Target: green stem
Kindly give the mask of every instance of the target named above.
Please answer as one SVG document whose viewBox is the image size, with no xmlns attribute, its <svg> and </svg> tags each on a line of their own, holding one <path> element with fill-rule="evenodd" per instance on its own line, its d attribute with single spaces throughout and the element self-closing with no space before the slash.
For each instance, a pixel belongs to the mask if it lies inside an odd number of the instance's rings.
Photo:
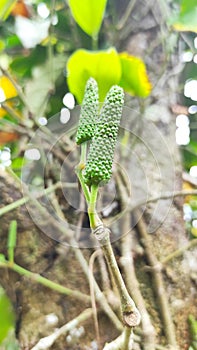
<svg viewBox="0 0 197 350">
<path fill-rule="evenodd" d="M 12 220 L 10 224 L 8 238 L 7 246 L 8 250 L 8 259 L 10 263 L 14 263 L 14 250 L 16 245 L 17 229 L 17 224 L 16 220 Z"/>
<path fill-rule="evenodd" d="M 80 161 L 78 165 L 76 166 L 75 171 L 79 181 L 85 197 L 87 203 L 89 203 L 90 199 L 90 193 L 88 187 L 85 183 L 83 178 L 82 171 L 85 167 L 86 162 L 87 150 L 87 142 L 84 142 L 81 146 L 81 152 Z"/>
<path fill-rule="evenodd" d="M 84 142 L 81 146 L 81 152 L 80 163 L 83 163 L 85 167 L 86 162 L 87 150 L 87 142 Z"/>
<path fill-rule="evenodd" d="M 36 273 L 34 273 L 20 266 L 15 263 L 11 263 L 7 261 L 0 263 L 0 267 L 4 267 L 9 268 L 14 271 L 21 275 L 26 277 L 49 288 L 63 294 L 72 296 L 72 297 L 88 302 L 90 301 L 90 297 L 85 294 L 78 291 L 67 288 L 59 284 L 49 280 L 46 278 Z"/>
<path fill-rule="evenodd" d="M 90 222 L 90 226 L 93 230 L 94 229 L 98 226 L 103 224 L 102 223 L 96 211 L 96 204 L 98 192 L 98 185 L 94 184 L 91 187 L 90 199 L 88 209 L 88 214 Z"/>
<path fill-rule="evenodd" d="M 92 36 L 92 50 L 96 51 L 97 49 L 98 51 L 98 35 L 94 35 L 96 36 Z"/>
<path fill-rule="evenodd" d="M 76 168 L 75 171 L 79 180 L 80 184 L 82 189 L 87 203 L 89 203 L 90 199 L 90 193 L 88 188 L 84 181 L 82 173 L 82 168 L 80 168 L 80 162 L 79 164 Z"/>
</svg>

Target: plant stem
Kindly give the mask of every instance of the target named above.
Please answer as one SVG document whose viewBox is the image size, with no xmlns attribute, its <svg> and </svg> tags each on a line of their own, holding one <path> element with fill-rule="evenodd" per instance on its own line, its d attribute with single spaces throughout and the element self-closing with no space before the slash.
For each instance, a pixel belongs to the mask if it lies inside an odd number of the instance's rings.
<svg viewBox="0 0 197 350">
<path fill-rule="evenodd" d="M 98 35 L 94 35 L 96 36 L 92 36 L 92 50 L 96 51 L 97 49 L 98 51 Z"/>
<path fill-rule="evenodd" d="M 80 163 L 83 163 L 85 167 L 87 152 L 87 142 L 84 142 L 81 146 L 81 152 Z"/>
<path fill-rule="evenodd" d="M 82 189 L 87 203 L 89 203 L 90 199 L 90 194 L 89 190 L 87 186 L 84 182 L 83 176 L 82 173 L 83 168 L 81 168 L 81 164 L 79 163 L 77 167 L 75 169 L 76 174 L 78 178 Z"/>
<path fill-rule="evenodd" d="M 130 0 L 126 9 L 118 24 L 117 25 L 117 29 L 120 30 L 124 27 L 134 7 L 136 2 L 136 0 Z"/>
<path fill-rule="evenodd" d="M 101 290 L 94 278 L 94 284 L 95 296 L 97 301 L 102 309 L 112 322 L 115 326 L 117 330 L 122 331 L 123 326 L 122 325 L 120 321 L 114 312 L 109 305 L 105 296 Z M 87 262 L 84 257 L 81 250 L 79 249 L 74 249 L 74 251 L 75 255 L 81 266 L 89 282 L 89 272 L 90 274 L 89 268 Z M 71 245 L 76 246 L 76 241 L 74 240 L 72 240 L 70 241 Z"/>
<path fill-rule="evenodd" d="M 81 300 L 85 302 L 90 302 L 90 297 L 83 293 L 78 291 L 67 288 L 44 277 L 36 273 L 34 273 L 22 267 L 15 263 L 11 263 L 6 260 L 5 261 L 5 262 L 0 263 L 0 267 L 3 267 L 8 268 L 18 273 L 23 276 L 27 277 L 33 281 L 34 281 L 52 289 L 60 293 L 71 296 L 77 299 Z"/>
<path fill-rule="evenodd" d="M 132 334 L 133 334 L 132 330 L 133 329 L 129 327 L 125 327 L 124 332 L 124 341 L 122 350 L 128 350 L 132 348 L 129 347 Z"/>
<path fill-rule="evenodd" d="M 109 235 L 109 229 L 100 226 L 94 231 L 95 235 L 99 241 L 102 250 L 104 254 L 108 264 L 109 269 L 115 281 L 119 291 L 121 300 L 121 306 L 123 317 L 124 323 L 129 327 L 134 327 L 139 325 L 141 317 L 137 308 L 136 307 L 134 302 L 130 296 L 123 280 L 115 258 L 112 248 Z"/>
<path fill-rule="evenodd" d="M 12 220 L 10 224 L 8 238 L 7 246 L 8 252 L 8 259 L 10 263 L 14 263 L 14 250 L 16 245 L 17 227 L 17 222 L 16 220 Z"/>
<path fill-rule="evenodd" d="M 187 244 L 188 245 L 182 247 L 178 249 L 161 260 L 161 264 L 166 264 L 173 259 L 179 257 L 181 255 L 187 250 L 195 246 L 196 244 L 197 246 L 197 238 L 192 240 Z"/>
<path fill-rule="evenodd" d="M 44 343 L 44 348 L 45 350 L 49 349 L 60 336 L 64 335 L 69 332 L 73 329 L 77 328 L 81 322 L 83 322 L 90 318 L 92 315 L 92 309 L 87 309 L 85 310 L 75 318 L 60 328 L 55 330 L 54 333 L 53 333 L 46 337 L 40 339 L 38 343 L 31 349 L 34 350 L 39 350 L 43 349 L 43 345 Z"/>
<path fill-rule="evenodd" d="M 90 226 L 93 230 L 100 225 L 102 225 L 102 223 L 96 211 L 96 204 L 98 192 L 98 185 L 93 184 L 91 187 L 90 199 L 88 209 L 88 213 L 90 222 Z"/>
<path fill-rule="evenodd" d="M 10 80 L 12 84 L 15 88 L 17 92 L 19 97 L 23 103 L 27 108 L 28 110 L 29 108 L 28 102 L 26 98 L 26 97 L 23 92 L 21 88 L 13 78 L 9 72 L 2 67 L 0 65 L 0 69 L 5 76 Z"/>
<path fill-rule="evenodd" d="M 141 219 L 139 219 L 136 226 L 138 231 L 140 235 L 141 240 L 144 247 L 147 260 L 152 269 L 153 281 L 154 279 L 155 292 L 157 295 L 158 302 L 160 310 L 161 316 L 163 320 L 164 333 L 166 334 L 166 338 L 169 345 L 174 349 L 178 349 L 175 333 L 175 329 L 171 314 L 167 296 L 165 288 L 162 274 L 161 269 L 162 266 L 153 252 L 149 237 L 147 232 L 145 222 Z"/>
<path fill-rule="evenodd" d="M 132 256 L 133 246 L 133 235 L 131 230 L 130 221 L 131 212 L 126 212 L 124 215 L 124 220 L 122 220 L 122 232 L 124 232 L 124 235 L 121 240 L 121 248 L 122 256 L 120 261 L 124 274 L 128 290 L 131 296 L 137 305 L 139 310 L 142 317 L 141 324 L 142 322 L 142 330 L 143 346 L 144 350 L 155 350 L 156 332 L 151 321 L 150 316 L 146 308 L 145 302 L 140 290 L 140 286 L 136 275 L 133 254 Z M 120 168 L 116 175 L 116 181 L 120 197 L 121 207 L 123 211 L 126 208 L 130 194 L 130 190 L 126 180 L 123 173 L 120 173 Z"/>
<path fill-rule="evenodd" d="M 1 105 L 2 108 L 5 109 L 8 114 L 10 114 L 10 116 L 11 116 L 17 121 L 21 121 L 23 119 L 21 115 L 15 110 L 10 106 L 9 106 L 7 102 L 2 102 Z"/>
<path fill-rule="evenodd" d="M 89 203 L 90 199 L 90 192 L 87 185 L 85 183 L 83 177 L 82 171 L 85 167 L 86 162 L 87 148 L 87 142 L 85 142 L 81 144 L 81 152 L 80 161 L 78 165 L 76 166 L 75 171 L 79 181 L 85 197 L 87 204 Z"/>
<path fill-rule="evenodd" d="M 97 250 L 91 255 L 89 263 L 89 272 L 90 270 L 89 278 L 90 294 L 91 298 L 91 302 L 92 306 L 94 323 L 96 336 L 98 347 L 99 350 L 100 348 L 100 339 L 99 328 L 97 311 L 96 304 L 95 296 L 94 292 L 94 277 L 93 272 L 95 259 L 98 253 L 98 250 Z"/>
<path fill-rule="evenodd" d="M 0 209 L 0 216 L 1 216 L 23 205 L 31 200 L 31 197 L 29 196 L 24 196 L 24 197 L 19 199 L 14 202 L 7 205 L 1 208 Z M 41 192 L 36 196 L 36 200 L 37 199 L 54 191 L 57 189 L 62 187 L 63 186 L 71 187 L 74 185 L 71 183 L 65 183 L 57 182 L 57 183 L 49 187 L 42 192 Z"/>
<path fill-rule="evenodd" d="M 158 196 L 148 198 L 143 200 L 143 199 L 138 202 L 134 203 L 131 202 L 127 207 L 126 210 L 133 211 L 143 206 L 143 205 L 147 205 L 149 203 L 153 203 L 159 201 L 159 200 L 172 199 L 176 197 L 185 197 L 190 195 L 193 196 L 197 195 L 197 189 L 193 189 L 195 190 L 184 190 L 172 192 L 166 192 L 162 193 Z"/>
</svg>

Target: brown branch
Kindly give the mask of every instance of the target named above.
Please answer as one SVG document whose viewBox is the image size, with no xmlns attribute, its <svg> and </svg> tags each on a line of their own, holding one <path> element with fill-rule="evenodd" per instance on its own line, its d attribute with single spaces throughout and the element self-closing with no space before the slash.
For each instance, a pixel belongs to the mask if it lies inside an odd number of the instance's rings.
<svg viewBox="0 0 197 350">
<path fill-rule="evenodd" d="M 138 280 L 135 272 L 135 268 L 132 253 L 132 244 L 133 246 L 132 237 L 132 233 L 130 225 L 130 213 L 126 212 L 122 221 L 122 232 L 126 233 L 121 240 L 121 253 L 122 251 L 121 263 L 124 273 L 127 287 L 139 310 L 141 314 L 142 320 L 142 327 L 143 345 L 145 350 L 155 350 L 155 339 L 156 333 L 151 321 L 149 313 L 147 311 L 144 299 L 141 293 Z M 127 203 L 129 192 L 129 186 L 122 182 L 123 180 L 119 171 L 118 171 L 116 175 L 116 182 L 118 187 L 118 191 L 120 196 L 121 205 L 123 209 Z"/>
<path fill-rule="evenodd" d="M 141 318 L 140 314 L 128 292 L 119 270 L 112 248 L 110 240 L 110 230 L 101 225 L 100 224 L 93 232 L 98 241 L 103 252 L 108 265 L 108 267 L 115 281 L 119 291 L 121 300 L 121 309 L 124 323 L 129 327 L 134 327 L 139 325 Z"/>
<path fill-rule="evenodd" d="M 187 246 L 182 247 L 179 249 L 178 249 L 172 253 L 170 254 L 166 257 L 162 259 L 161 264 L 166 264 L 173 259 L 178 257 L 182 255 L 185 251 L 191 248 L 192 248 L 197 245 L 197 238 L 192 240 L 186 245 Z"/>
<path fill-rule="evenodd" d="M 113 311 L 109 305 L 105 296 L 100 289 L 97 283 L 94 278 L 94 287 L 96 299 L 102 309 L 112 322 L 119 331 L 122 331 L 123 327 L 122 324 Z M 75 255 L 81 266 L 88 280 L 89 280 L 89 268 L 87 262 L 82 253 L 80 249 L 76 248 L 74 251 Z M 72 240 L 70 241 L 71 245 L 76 247 L 76 243 L 77 244 L 75 240 Z"/>
<path fill-rule="evenodd" d="M 158 196 L 152 197 L 145 199 L 140 200 L 139 202 L 135 203 L 130 202 L 126 209 L 124 210 L 130 211 L 134 211 L 139 208 L 149 203 L 153 203 L 159 201 L 159 200 L 172 199 L 176 197 L 185 197 L 189 195 L 197 196 L 197 190 L 193 189 L 195 190 L 186 190 L 171 192 L 167 192 L 162 194 Z"/>
<path fill-rule="evenodd" d="M 146 226 L 142 219 L 139 219 L 137 225 L 137 229 L 140 235 L 143 246 L 144 246 L 145 252 L 148 262 L 152 269 L 151 270 L 153 278 L 155 290 L 155 294 L 157 295 L 158 302 L 162 319 L 163 319 L 164 331 L 166 335 L 167 340 L 168 344 L 172 346 L 174 349 L 178 349 L 176 340 L 175 335 L 175 329 L 170 310 L 170 307 L 168 301 L 161 271 L 162 269 L 162 265 L 157 259 L 152 250 L 152 248 L 148 234 L 146 230 Z"/>
<path fill-rule="evenodd" d="M 100 340 L 99 327 L 97 314 L 97 310 L 95 297 L 94 290 L 94 281 L 93 270 L 95 259 L 100 253 L 100 250 L 96 250 L 91 256 L 90 258 L 89 265 L 89 277 L 90 293 L 92 306 L 94 322 L 95 326 L 96 340 L 97 338 L 98 349 L 100 349 Z"/>
<path fill-rule="evenodd" d="M 40 339 L 39 342 L 30 350 L 41 350 L 45 349 L 46 350 L 50 348 L 60 336 L 64 335 L 69 332 L 80 324 L 88 319 L 92 316 L 92 309 L 87 309 L 85 310 L 75 318 L 60 328 L 55 330 L 54 333 L 53 333 L 46 337 Z"/>
</svg>

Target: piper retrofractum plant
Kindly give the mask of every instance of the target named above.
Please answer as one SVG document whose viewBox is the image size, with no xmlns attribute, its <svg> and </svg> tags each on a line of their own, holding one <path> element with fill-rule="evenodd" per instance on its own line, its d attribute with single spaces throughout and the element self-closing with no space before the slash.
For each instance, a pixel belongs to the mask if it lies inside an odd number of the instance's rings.
<svg viewBox="0 0 197 350">
<path fill-rule="evenodd" d="M 80 120 L 79 119 L 79 124 L 76 137 L 76 142 L 78 145 L 84 142 L 89 140 L 93 137 L 95 126 L 96 118 L 98 111 L 98 89 L 97 82 L 92 78 L 90 78 L 87 83 L 86 86 L 84 97 L 82 104 Z"/>
<path fill-rule="evenodd" d="M 98 189 L 110 180 L 112 173 L 112 166 L 122 112 L 124 101 L 124 93 L 122 88 L 116 85 L 111 87 L 107 94 L 103 105 L 97 119 L 98 109 L 97 97 L 98 95 L 98 90 L 96 82 L 91 77 L 87 82 L 84 96 L 76 139 L 81 148 L 81 158 L 76 170 L 88 207 L 88 212 L 90 224 L 92 231 L 99 243 L 106 259 L 109 269 L 115 281 L 120 294 L 121 306 L 121 310 L 125 327 L 125 336 L 123 340 L 122 348 L 127 349 L 125 342 L 129 340 L 132 328 L 139 324 L 140 320 L 140 315 L 134 303 L 127 290 L 119 270 L 113 251 L 110 240 L 110 230 L 104 226 L 103 222 L 99 217 L 96 209 Z M 89 152 L 87 152 L 87 139 L 90 143 Z M 89 106 L 89 111 L 85 110 L 87 105 Z"/>
</svg>

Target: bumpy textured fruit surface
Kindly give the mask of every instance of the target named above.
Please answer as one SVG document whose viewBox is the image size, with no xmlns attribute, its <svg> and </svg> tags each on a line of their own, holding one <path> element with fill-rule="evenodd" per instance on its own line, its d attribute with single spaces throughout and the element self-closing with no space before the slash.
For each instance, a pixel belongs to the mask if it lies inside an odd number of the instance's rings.
<svg viewBox="0 0 197 350">
<path fill-rule="evenodd" d="M 108 182 L 111 177 L 112 171 L 112 165 L 114 156 L 114 152 L 117 139 L 118 132 L 124 101 L 124 93 L 122 88 L 118 86 L 113 86 L 109 91 L 106 97 L 99 117 L 95 127 L 94 137 L 93 137 L 89 152 L 86 166 L 83 174 L 85 183 L 89 186 L 93 184 L 102 185 Z"/>
<path fill-rule="evenodd" d="M 95 123 L 98 113 L 98 105 L 99 101 L 98 94 L 98 86 L 96 81 L 92 78 L 90 78 L 87 82 L 85 90 L 84 97 L 82 104 L 81 111 L 78 128 L 76 136 L 76 144 L 80 144 L 91 139 L 92 138 L 94 133 Z"/>
</svg>

